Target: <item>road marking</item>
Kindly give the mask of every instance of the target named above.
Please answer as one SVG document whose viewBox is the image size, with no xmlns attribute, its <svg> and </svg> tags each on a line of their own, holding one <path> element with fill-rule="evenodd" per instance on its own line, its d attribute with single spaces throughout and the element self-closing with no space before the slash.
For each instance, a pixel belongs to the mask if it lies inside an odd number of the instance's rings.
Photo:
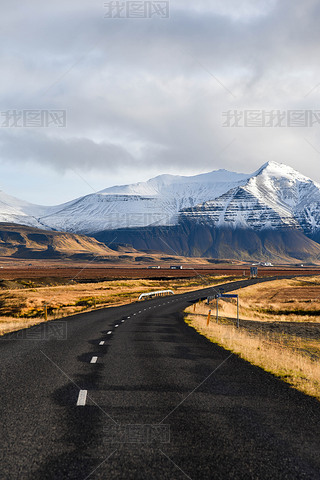
<svg viewBox="0 0 320 480">
<path fill-rule="evenodd" d="M 141 314 L 143 312 L 140 311 L 137 313 Z"/>
<path fill-rule="evenodd" d="M 77 406 L 85 406 L 86 404 L 87 390 L 80 390 L 79 393 L 77 402 Z"/>
<path fill-rule="evenodd" d="M 108 331 L 107 333 L 108 335 L 112 334 L 112 331 Z"/>
<path fill-rule="evenodd" d="M 115 327 L 116 328 L 120 325 L 116 324 Z"/>
<path fill-rule="evenodd" d="M 130 319 L 130 316 L 126 317 L 129 319 Z"/>
<path fill-rule="evenodd" d="M 122 320 L 121 323 L 124 323 L 125 320 Z"/>
<path fill-rule="evenodd" d="M 98 344 L 100 345 L 104 345 L 104 343 L 106 342 L 102 341 Z"/>
<path fill-rule="evenodd" d="M 91 363 L 96 363 L 98 358 L 97 356 L 93 356 L 90 362 Z"/>
</svg>

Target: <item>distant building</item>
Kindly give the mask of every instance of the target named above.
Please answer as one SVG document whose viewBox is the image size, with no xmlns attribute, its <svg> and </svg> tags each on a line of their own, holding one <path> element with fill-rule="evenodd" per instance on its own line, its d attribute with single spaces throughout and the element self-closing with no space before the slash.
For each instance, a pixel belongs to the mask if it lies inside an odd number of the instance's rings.
<svg viewBox="0 0 320 480">
<path fill-rule="evenodd" d="M 181 269 L 184 268 L 180 265 L 172 265 L 171 264 L 170 269 Z"/>
<path fill-rule="evenodd" d="M 148 269 L 159 269 L 162 267 L 158 266 L 148 266 Z"/>
</svg>

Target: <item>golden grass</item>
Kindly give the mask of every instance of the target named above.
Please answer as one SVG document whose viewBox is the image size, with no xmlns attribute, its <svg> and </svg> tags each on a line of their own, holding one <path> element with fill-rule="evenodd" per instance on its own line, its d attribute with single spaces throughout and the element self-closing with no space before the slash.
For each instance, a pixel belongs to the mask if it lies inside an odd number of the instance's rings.
<svg viewBox="0 0 320 480">
<path fill-rule="evenodd" d="M 320 322 L 320 276 L 314 277 L 298 277 L 294 279 L 280 280 L 258 284 L 241 289 L 232 293 L 239 294 L 240 302 L 240 314 L 242 318 L 255 320 L 272 321 L 280 321 L 301 322 L 303 316 L 303 321 L 308 322 Z M 230 306 L 229 311 L 234 316 L 235 307 Z"/>
<path fill-rule="evenodd" d="M 48 319 L 61 318 L 97 308 L 122 305 L 137 300 L 141 293 L 157 290 L 173 289 L 174 293 L 181 293 L 206 286 L 209 280 L 211 284 L 217 284 L 228 279 L 220 276 L 212 278 L 171 279 L 161 281 L 144 279 L 140 280 L 130 280 L 106 281 L 94 283 L 84 283 L 64 285 L 28 288 L 28 282 L 20 282 L 25 288 L 13 288 L 2 290 L 0 294 L 0 335 L 44 321 L 44 306 L 47 305 L 48 311 Z"/>
<path fill-rule="evenodd" d="M 25 328 L 30 327 L 39 323 L 43 322 L 44 321 L 40 318 L 36 319 L 22 319 L 10 317 L 0 317 L 0 336 L 6 333 L 16 331 Z"/>
<path fill-rule="evenodd" d="M 201 334 L 205 336 L 213 342 L 234 353 L 253 364 L 258 366 L 285 381 L 297 389 L 320 400 L 320 367 L 319 363 L 320 353 L 319 341 L 297 338 L 294 334 L 285 336 L 276 334 L 268 335 L 250 331 L 243 328 L 238 329 L 232 325 L 216 323 L 215 315 L 212 316 L 207 327 L 207 318 L 209 306 L 202 303 L 197 305 L 195 313 L 193 307 L 186 308 L 186 322 Z M 318 356 L 317 360 L 312 360 L 312 356 Z"/>
</svg>

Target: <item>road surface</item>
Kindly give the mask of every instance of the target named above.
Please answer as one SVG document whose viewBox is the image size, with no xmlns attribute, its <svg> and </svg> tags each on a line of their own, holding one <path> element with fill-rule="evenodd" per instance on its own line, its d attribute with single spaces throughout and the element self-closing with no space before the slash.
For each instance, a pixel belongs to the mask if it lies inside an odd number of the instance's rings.
<svg viewBox="0 0 320 480">
<path fill-rule="evenodd" d="M 182 479 L 202 480 L 207 479 L 320 479 L 320 406 L 319 402 L 296 391 L 277 379 L 211 343 L 183 322 L 182 310 L 201 297 L 214 294 L 211 289 L 166 297 L 119 307 L 104 309 L 44 324 L 6 336 L 0 340 L 1 479 L 78 479 Z M 227 292 L 242 286 L 248 282 L 235 282 L 224 287 Z"/>
</svg>

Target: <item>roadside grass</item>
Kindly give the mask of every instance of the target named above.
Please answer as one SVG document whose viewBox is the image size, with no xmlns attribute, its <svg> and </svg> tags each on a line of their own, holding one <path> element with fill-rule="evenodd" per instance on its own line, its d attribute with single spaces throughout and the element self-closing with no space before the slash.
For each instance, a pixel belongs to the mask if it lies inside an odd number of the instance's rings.
<svg viewBox="0 0 320 480">
<path fill-rule="evenodd" d="M 10 288 L 0 288 L 0 335 L 43 322 L 45 304 L 47 307 L 47 318 L 50 320 L 109 306 L 117 306 L 127 303 L 137 301 L 140 294 L 151 291 L 172 289 L 176 293 L 180 293 L 217 284 L 235 280 L 235 277 L 218 276 L 214 277 L 159 280 L 124 280 L 83 283 L 75 283 L 55 285 L 41 286 L 25 279 L 11 283 Z"/>
<path fill-rule="evenodd" d="M 246 287 L 232 293 L 238 294 L 241 299 L 240 305 L 242 318 L 255 320 L 301 322 L 303 317 L 303 321 L 314 322 L 320 322 L 320 276 L 313 277 L 298 277 L 294 279 L 278 280 Z M 235 308 L 230 307 L 230 312 L 234 313 Z"/>
<path fill-rule="evenodd" d="M 222 305 L 226 302 L 222 302 L 219 306 L 221 316 L 216 324 L 215 309 L 202 302 L 196 305 L 196 312 L 193 306 L 186 308 L 185 322 L 213 342 L 234 353 L 253 364 L 273 374 L 293 387 L 320 400 L 320 344 L 319 339 L 311 339 L 299 332 L 299 337 L 297 334 L 293 324 L 292 333 L 278 333 L 271 330 L 262 332 L 260 328 L 261 320 L 256 320 L 257 328 L 252 330 L 252 320 L 250 324 L 250 330 L 241 325 L 245 323 L 241 314 L 240 326 L 239 330 L 234 325 L 236 314 L 232 320 L 224 315 L 230 315 L 230 304 Z M 207 327 L 208 308 L 212 309 L 212 315 Z M 304 322 L 306 317 L 300 317 L 300 321 Z M 298 322 L 296 314 L 294 322 Z M 269 318 L 270 326 L 272 326 L 271 318 Z M 235 306 L 232 305 L 234 314 Z"/>
<path fill-rule="evenodd" d="M 22 319 L 10 317 L 0 317 L 0 336 L 4 334 L 25 328 L 30 327 L 39 323 L 41 323 L 38 318 L 37 320 L 33 319 L 28 319 L 24 318 Z"/>
</svg>

